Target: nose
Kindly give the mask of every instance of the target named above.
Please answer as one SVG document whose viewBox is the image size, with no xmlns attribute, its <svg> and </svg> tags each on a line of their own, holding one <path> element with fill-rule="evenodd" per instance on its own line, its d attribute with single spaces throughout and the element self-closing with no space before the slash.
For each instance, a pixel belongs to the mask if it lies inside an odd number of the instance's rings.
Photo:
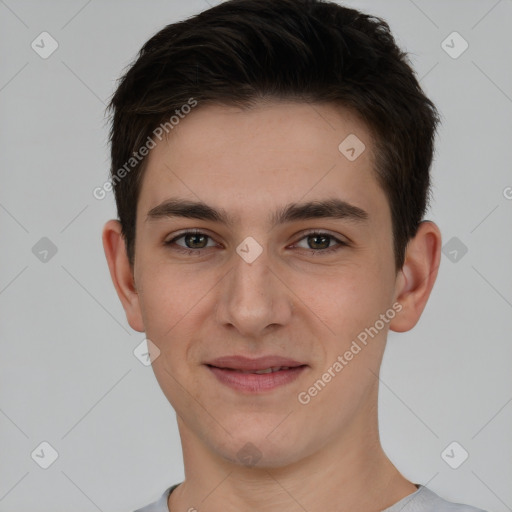
<svg viewBox="0 0 512 512">
<path fill-rule="evenodd" d="M 247 262 L 235 253 L 233 259 L 233 266 L 223 280 L 217 310 L 217 321 L 226 326 L 230 326 L 237 329 L 238 333 L 244 337 L 258 339 L 271 330 L 289 323 L 292 315 L 293 304 L 292 300 L 293 296 L 290 291 L 277 276 L 278 270 L 274 269 L 265 249 L 262 254 L 252 263 Z"/>
</svg>

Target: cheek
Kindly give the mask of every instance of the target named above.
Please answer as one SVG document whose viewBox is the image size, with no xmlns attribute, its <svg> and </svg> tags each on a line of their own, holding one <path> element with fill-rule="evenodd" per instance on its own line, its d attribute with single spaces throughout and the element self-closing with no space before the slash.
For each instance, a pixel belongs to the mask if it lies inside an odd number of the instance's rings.
<svg viewBox="0 0 512 512">
<path fill-rule="evenodd" d="M 177 265 L 172 266 L 167 263 L 155 259 L 144 261 L 141 257 L 140 266 L 144 269 L 140 276 L 142 290 L 140 294 L 140 304 L 144 315 L 146 328 L 158 337 L 177 329 L 180 323 L 194 313 L 204 296 L 214 283 L 213 276 L 200 275 L 192 270 L 192 265 L 181 267 Z"/>
<path fill-rule="evenodd" d="M 379 267 L 371 268 L 368 264 L 354 265 L 341 266 L 321 275 L 314 275 L 303 274 L 290 281 L 290 286 L 296 293 L 300 300 L 296 302 L 297 306 L 303 309 L 306 315 L 309 309 L 309 318 L 313 314 L 324 326 L 325 333 L 336 337 L 340 340 L 346 340 L 366 327 L 369 322 L 373 323 L 388 307 L 387 301 L 388 291 Z"/>
<path fill-rule="evenodd" d="M 212 305 L 212 297 L 213 289 L 219 278 L 211 273 L 201 273 L 194 269 L 192 265 L 172 266 L 165 262 L 150 261 L 146 263 L 145 270 L 140 277 L 143 290 L 140 301 L 147 338 L 155 344 L 159 351 L 160 356 L 152 363 L 155 375 L 168 399 L 173 403 L 177 400 L 182 400 L 181 386 L 186 382 L 190 393 L 195 394 L 195 384 L 189 381 L 189 373 L 196 370 L 190 366 L 201 358 L 201 343 L 196 342 L 201 339 L 201 333 L 206 327 Z"/>
</svg>

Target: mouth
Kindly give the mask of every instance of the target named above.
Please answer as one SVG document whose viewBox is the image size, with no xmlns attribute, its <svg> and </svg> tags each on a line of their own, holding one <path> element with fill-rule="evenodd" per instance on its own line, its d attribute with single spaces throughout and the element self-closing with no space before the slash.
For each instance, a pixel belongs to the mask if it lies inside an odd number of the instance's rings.
<svg viewBox="0 0 512 512">
<path fill-rule="evenodd" d="M 257 375 L 273 373 L 285 370 L 288 370 L 300 367 L 306 365 L 302 365 L 295 367 L 290 367 L 284 366 L 270 367 L 265 369 L 251 370 L 245 370 L 232 368 L 222 367 L 216 367 L 212 365 L 206 365 L 212 368 L 216 368 L 229 371 L 247 374 L 259 374 Z"/>
<path fill-rule="evenodd" d="M 290 383 L 297 379 L 308 367 L 308 365 L 297 361 L 276 356 L 267 356 L 254 359 L 248 358 L 241 356 L 228 356 L 211 361 L 205 364 L 219 382 L 239 392 L 252 393 L 260 393 L 272 390 Z"/>
</svg>

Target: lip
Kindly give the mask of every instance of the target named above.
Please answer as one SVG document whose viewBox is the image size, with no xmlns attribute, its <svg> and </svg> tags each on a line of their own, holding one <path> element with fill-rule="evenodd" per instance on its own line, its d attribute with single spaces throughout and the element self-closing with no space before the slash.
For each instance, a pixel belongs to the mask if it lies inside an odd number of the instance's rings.
<svg viewBox="0 0 512 512">
<path fill-rule="evenodd" d="M 224 368 L 248 371 L 263 370 L 272 367 L 284 366 L 291 367 L 296 367 L 306 365 L 306 363 L 296 361 L 292 359 L 279 356 L 269 355 L 256 358 L 250 358 L 238 355 L 232 356 L 224 356 L 207 362 L 206 364 L 212 366 L 219 368 Z"/>
<path fill-rule="evenodd" d="M 220 382 L 237 391 L 248 393 L 260 393 L 270 391 L 290 383 L 297 379 L 308 367 L 308 365 L 295 360 L 278 356 L 266 356 L 253 359 L 242 356 L 225 356 L 206 363 L 206 366 L 218 380 Z M 290 368 L 270 373 L 261 374 L 236 372 L 236 370 L 248 371 L 263 370 L 272 367 L 277 367 L 280 366 L 285 366 Z"/>
</svg>

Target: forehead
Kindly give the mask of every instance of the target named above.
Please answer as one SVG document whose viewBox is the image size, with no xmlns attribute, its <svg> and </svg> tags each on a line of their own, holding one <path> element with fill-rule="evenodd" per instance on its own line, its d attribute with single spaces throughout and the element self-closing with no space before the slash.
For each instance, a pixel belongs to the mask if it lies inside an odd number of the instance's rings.
<svg viewBox="0 0 512 512">
<path fill-rule="evenodd" d="M 329 104 L 317 104 L 275 102 L 260 104 L 250 109 L 219 105 L 200 105 L 180 121 L 167 138 L 158 143 L 148 156 L 139 199 L 140 214 L 144 215 L 171 195 L 202 201 L 213 206 L 229 208 L 235 219 L 252 208 L 256 217 L 258 211 L 268 211 L 271 204 L 281 204 L 337 196 L 368 211 L 386 208 L 387 204 L 374 172 L 373 142 L 367 127 L 357 116 L 348 110 Z"/>
</svg>

